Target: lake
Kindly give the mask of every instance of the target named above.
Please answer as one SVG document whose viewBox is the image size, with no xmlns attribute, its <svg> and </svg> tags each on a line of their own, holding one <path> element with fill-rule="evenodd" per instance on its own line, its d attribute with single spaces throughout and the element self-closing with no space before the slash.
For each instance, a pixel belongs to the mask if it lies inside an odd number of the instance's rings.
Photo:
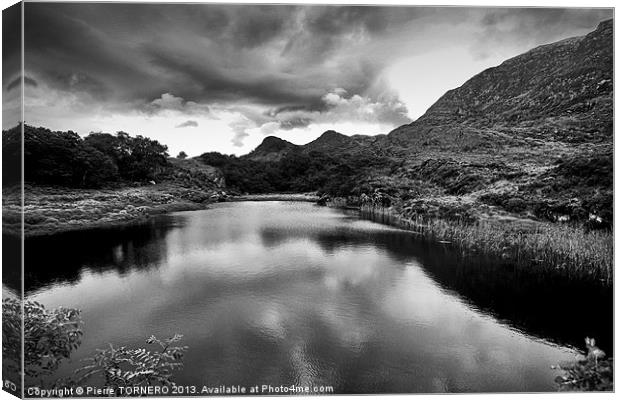
<svg viewBox="0 0 620 400">
<path fill-rule="evenodd" d="M 141 347 L 151 334 L 163 339 L 177 333 L 185 335 L 181 344 L 189 346 L 184 369 L 174 375 L 178 385 L 273 385 L 333 386 L 335 393 L 398 393 L 556 391 L 554 377 L 559 373 L 550 366 L 573 358 L 585 335 L 595 336 L 609 355 L 612 350 L 612 290 L 567 280 L 551 273 L 524 271 L 494 259 L 468 259 L 446 244 L 427 242 L 415 234 L 362 218 L 357 211 L 343 211 L 300 202 L 240 202 L 216 204 L 207 210 L 162 215 L 141 226 L 58 235 L 26 240 L 26 296 L 49 307 L 67 306 L 82 309 L 84 340 L 69 362 L 65 360 L 53 378 L 67 376 L 81 364 L 80 360 L 109 344 Z"/>
</svg>

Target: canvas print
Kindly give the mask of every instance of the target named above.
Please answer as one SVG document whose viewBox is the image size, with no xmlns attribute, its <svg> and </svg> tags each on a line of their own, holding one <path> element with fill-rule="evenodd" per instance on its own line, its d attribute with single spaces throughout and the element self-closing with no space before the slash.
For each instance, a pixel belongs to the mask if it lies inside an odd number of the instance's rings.
<svg viewBox="0 0 620 400">
<path fill-rule="evenodd" d="M 366 5 L 155 3 L 125 2 L 25 2 L 3 10 L 2 227 L 3 233 L 2 370 L 4 390 L 19 397 L 67 397 L 265 395 L 311 395 L 613 391 L 613 111 L 614 8 L 439 7 Z"/>
</svg>

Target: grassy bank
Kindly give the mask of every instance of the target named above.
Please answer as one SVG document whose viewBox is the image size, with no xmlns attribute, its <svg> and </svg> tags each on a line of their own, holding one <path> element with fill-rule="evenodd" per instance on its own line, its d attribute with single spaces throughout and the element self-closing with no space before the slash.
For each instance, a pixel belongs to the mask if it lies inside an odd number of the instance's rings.
<svg viewBox="0 0 620 400">
<path fill-rule="evenodd" d="M 112 189 L 81 189 L 52 186 L 26 185 L 25 190 L 24 219 L 24 232 L 27 237 L 49 235 L 64 232 L 129 225 L 144 222 L 151 216 L 170 212 L 205 209 L 210 204 L 224 200 L 233 201 L 299 201 L 316 202 L 318 198 L 315 193 L 293 193 L 238 196 L 232 197 L 217 188 L 191 188 L 166 182 L 162 184 Z M 21 207 L 19 186 L 3 189 L 3 234 L 21 235 Z"/>
<path fill-rule="evenodd" d="M 176 211 L 194 210 L 207 207 L 211 203 L 225 198 L 225 194 L 218 190 L 204 190 L 184 187 L 168 183 L 163 184 L 113 189 L 80 189 L 51 186 L 35 186 L 29 185 L 25 186 L 24 216 L 24 232 L 26 236 L 35 236 L 48 235 L 63 232 L 134 224 L 144 221 L 153 215 Z M 20 191 L 18 186 L 11 188 L 3 188 L 3 233 L 20 235 L 21 216 Z"/>
<path fill-rule="evenodd" d="M 231 201 L 296 201 L 315 202 L 319 200 L 319 197 L 316 193 L 313 192 L 309 193 L 281 193 L 259 194 L 252 194 L 235 196 L 230 198 Z"/>
<path fill-rule="evenodd" d="M 365 205 L 361 207 L 362 214 L 377 220 L 420 233 L 432 240 L 448 242 L 466 253 L 483 253 L 497 256 L 514 262 L 521 265 L 526 265 L 543 270 L 554 270 L 575 278 L 584 279 L 594 279 L 611 286 L 613 277 L 613 233 L 609 231 L 586 231 L 579 227 L 541 222 L 512 220 L 508 221 L 492 220 L 481 220 L 473 223 L 416 216 L 408 218 L 396 213 L 390 208 L 384 208 Z"/>
</svg>

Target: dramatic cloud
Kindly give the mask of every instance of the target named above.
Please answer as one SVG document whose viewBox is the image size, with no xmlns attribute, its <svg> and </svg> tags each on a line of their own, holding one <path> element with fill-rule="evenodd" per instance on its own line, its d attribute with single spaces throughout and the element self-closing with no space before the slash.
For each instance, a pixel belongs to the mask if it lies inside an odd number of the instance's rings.
<svg viewBox="0 0 620 400">
<path fill-rule="evenodd" d="M 383 133 L 420 116 L 443 92 L 459 85 L 474 74 L 534 46 L 566 37 L 588 33 L 602 20 L 612 17 L 612 9 L 552 9 L 329 6 L 107 3 L 25 3 L 26 77 L 26 121 L 58 129 L 72 129 L 84 134 L 97 130 L 112 131 L 121 121 L 167 143 L 172 151 L 200 152 L 214 150 L 239 153 L 247 152 L 267 133 L 310 141 L 320 127 L 347 129 L 344 134 Z M 3 74 L 8 85 L 3 88 L 5 95 L 19 84 L 19 63 L 7 54 Z M 180 120 L 200 124 L 201 133 L 185 139 L 164 130 L 177 127 Z"/>
</svg>

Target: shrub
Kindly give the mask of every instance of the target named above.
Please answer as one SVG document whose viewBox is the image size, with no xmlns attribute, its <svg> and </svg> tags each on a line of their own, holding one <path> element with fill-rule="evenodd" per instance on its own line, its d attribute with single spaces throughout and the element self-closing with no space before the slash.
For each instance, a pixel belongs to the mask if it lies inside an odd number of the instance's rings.
<svg viewBox="0 0 620 400">
<path fill-rule="evenodd" d="M 595 339 L 591 338 L 586 338 L 585 340 L 588 351 L 587 356 L 579 355 L 577 359 L 573 362 L 564 363 L 552 368 L 558 368 L 563 371 L 563 375 L 557 376 L 555 380 L 558 385 L 558 389 L 562 391 L 613 391 L 613 359 L 608 359 L 603 351 L 597 347 Z"/>
<path fill-rule="evenodd" d="M 182 335 L 176 334 L 171 338 L 162 341 L 153 336 L 146 340 L 146 344 L 159 346 L 159 351 L 150 351 L 143 348 L 134 349 L 125 347 L 116 348 L 110 344 L 109 348 L 97 351 L 94 357 L 87 359 L 89 363 L 75 372 L 78 376 L 76 383 L 81 385 L 93 376 L 103 376 L 105 383 L 105 387 L 115 389 L 122 387 L 157 384 L 166 385 L 171 385 L 175 383 L 171 380 L 173 370 L 179 369 L 183 367 L 182 359 L 187 348 L 186 346 L 176 346 L 172 345 L 182 340 Z"/>
<path fill-rule="evenodd" d="M 565 373 L 561 376 L 557 376 L 555 381 L 558 385 L 559 391 L 613 391 L 613 360 L 606 359 L 597 361 L 590 359 L 585 359 L 566 364 L 562 364 L 558 367 Z"/>
</svg>

